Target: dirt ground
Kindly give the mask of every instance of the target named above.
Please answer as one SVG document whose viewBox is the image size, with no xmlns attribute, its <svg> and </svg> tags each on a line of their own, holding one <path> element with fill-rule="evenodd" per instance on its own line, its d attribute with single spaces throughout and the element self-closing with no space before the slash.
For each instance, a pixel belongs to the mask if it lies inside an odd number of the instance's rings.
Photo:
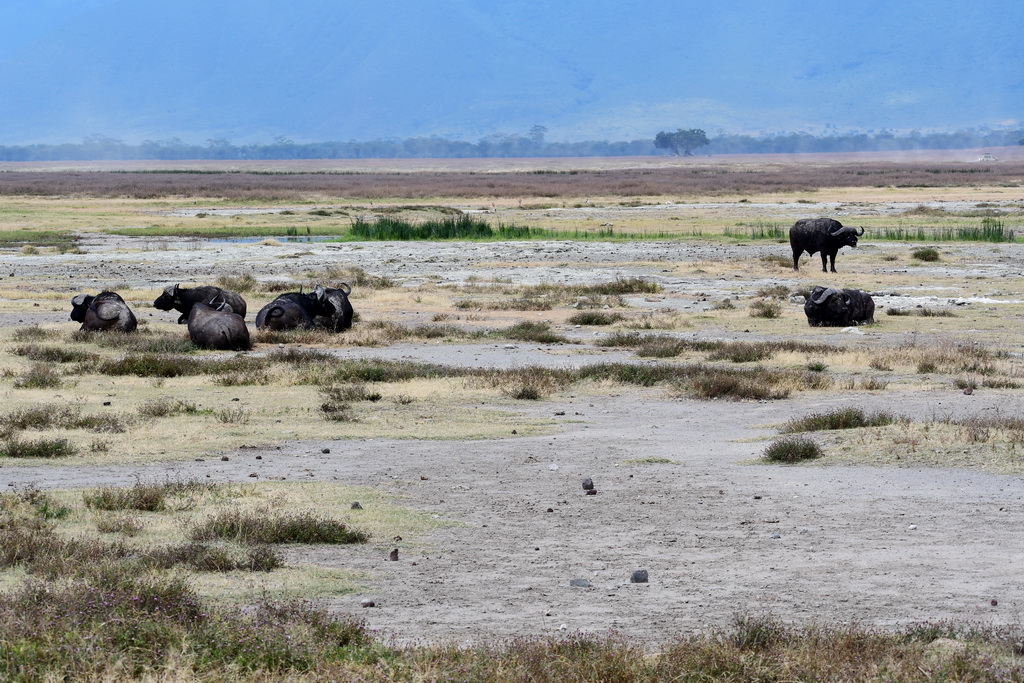
<svg viewBox="0 0 1024 683">
<path fill-rule="evenodd" d="M 882 626 L 945 618 L 1020 625 L 1024 611 L 1024 478 L 951 469 L 848 466 L 768 466 L 754 462 L 781 421 L 836 406 L 894 411 L 919 419 L 987 413 L 1023 414 L 1024 396 L 1019 390 L 980 390 L 969 396 L 947 384 L 924 390 L 846 391 L 824 399 L 799 397 L 769 402 L 703 401 L 668 397 L 657 390 L 623 389 L 614 395 L 580 396 L 516 404 L 523 415 L 557 418 L 560 427 L 554 435 L 457 442 L 383 438 L 326 442 L 310 437 L 208 459 L 141 466 L 0 466 L 0 486 L 80 487 L 175 474 L 239 481 L 271 477 L 373 486 L 399 497 L 401 503 L 453 522 L 424 538 L 396 541 L 400 559 L 394 563 L 380 542 L 360 548 L 288 550 L 289 562 L 341 566 L 366 573 L 365 590 L 329 601 L 333 608 L 363 616 L 374 629 L 400 640 L 480 641 L 494 636 L 613 631 L 654 643 L 683 631 L 728 625 L 735 614 L 769 612 L 788 621 L 851 622 Z M 1 273 L 68 293 L 109 287 L 154 288 L 170 283 L 208 280 L 211 273 L 242 270 L 277 278 L 285 252 L 289 271 L 351 264 L 409 285 L 513 277 L 518 284 L 594 282 L 636 275 L 658 280 L 667 290 L 664 299 L 629 298 L 630 305 L 692 310 L 772 284 L 772 278 L 678 272 L 676 266 L 787 252 L 779 244 L 654 243 L 238 244 L 168 239 L 134 241 L 93 235 L 82 241 L 82 254 L 0 254 Z M 926 273 L 946 284 L 942 292 L 895 291 L 877 297 L 881 306 L 898 299 L 929 302 L 959 297 L 1000 314 L 999 303 L 1023 300 L 1024 245 L 949 247 L 954 256 Z M 341 354 L 511 367 L 540 363 L 561 366 L 630 355 L 582 344 L 568 354 L 563 347 L 488 342 L 455 346 L 430 344 L 339 350 Z M 0 315 L 4 327 L 66 322 L 66 312 L 18 306 Z M 894 344 L 899 333 L 829 330 L 836 343 Z M 844 249 L 838 261 L 841 270 L 856 271 L 858 254 Z M 592 477 L 598 495 L 583 495 L 582 478 Z M 648 570 L 648 583 L 630 583 L 632 571 Z M 814 258 L 802 279 L 818 278 Z M 142 309 L 139 317 L 163 313 Z M 979 292 L 993 297 L 977 304 Z"/>
</svg>

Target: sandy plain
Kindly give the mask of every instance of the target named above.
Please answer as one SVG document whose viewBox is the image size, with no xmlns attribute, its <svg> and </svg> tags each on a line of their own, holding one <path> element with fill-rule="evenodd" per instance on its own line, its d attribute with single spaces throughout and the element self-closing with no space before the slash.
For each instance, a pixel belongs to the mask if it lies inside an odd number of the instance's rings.
<svg viewBox="0 0 1024 683">
<path fill-rule="evenodd" d="M 618 387 L 562 392 L 541 401 L 504 401 L 500 409 L 526 420 L 550 421 L 552 429 L 535 436 L 508 434 L 473 440 L 413 439 L 393 435 L 325 440 L 312 433 L 288 436 L 205 457 L 140 463 L 40 464 L 0 463 L 0 487 L 74 488 L 173 476 L 206 477 L 216 481 L 323 481 L 375 487 L 403 504 L 447 523 L 422 536 L 343 549 L 288 549 L 289 563 L 350 568 L 364 577 L 357 592 L 325 599 L 332 609 L 355 613 L 384 635 L 402 640 L 476 641 L 498 636 L 614 631 L 656 643 L 679 632 L 727 625 L 736 613 L 769 613 L 791 622 L 853 622 L 882 626 L 945 618 L 1020 625 L 1024 611 L 1024 479 L 1019 468 L 956 467 L 955 444 L 943 444 L 925 465 L 911 455 L 913 444 L 892 444 L 885 456 L 844 465 L 836 435 L 824 459 L 807 466 L 766 465 L 757 460 L 769 440 L 789 418 L 846 406 L 897 412 L 918 421 L 998 414 L 1024 415 L 1024 394 L 1018 389 L 978 389 L 968 396 L 947 376 L 896 372 L 882 391 L 851 388 L 799 393 L 778 401 L 696 400 L 653 389 Z M 78 291 L 125 288 L 138 314 L 154 324 L 168 324 L 171 316 L 148 306 L 153 292 L 172 282 L 204 282 L 221 272 L 249 272 L 268 279 L 327 266 L 356 266 L 394 279 L 412 295 L 477 282 L 580 284 L 637 276 L 660 283 L 661 295 L 626 297 L 628 314 L 680 315 L 690 323 L 673 333 L 687 337 L 747 341 L 786 339 L 825 342 L 877 351 L 913 344 L 985 343 L 995 349 L 1018 377 L 1024 352 L 1024 244 L 943 243 L 940 263 L 913 263 L 906 254 L 917 245 L 870 240 L 840 253 L 837 275 L 823 275 L 805 256 L 800 273 L 763 263 L 766 256 L 787 254 L 789 246 L 768 241 L 449 243 L 229 243 L 177 238 L 125 238 L 88 232 L 80 240 L 80 253 L 0 253 L 0 267 L 8 284 L 0 326 L 72 329 L 64 301 Z M 429 342 L 374 348 L 339 346 L 337 356 L 390 358 L 484 367 L 571 366 L 612 360 L 643 363 L 630 352 L 594 346 L 605 330 L 566 325 L 567 310 L 482 315 L 471 324 L 483 326 L 523 319 L 548 321 L 578 344 Z M 850 330 L 807 328 L 799 303 L 786 302 L 782 318 L 757 324 L 749 317 L 721 318 L 711 308 L 728 297 L 744 309 L 753 292 L 775 285 L 806 286 L 826 281 L 876 292 L 879 325 Z M 523 211 L 518 220 L 529 223 L 687 220 L 693 213 L 729 212 L 787 223 L 809 215 L 842 215 L 851 198 L 837 195 L 834 201 L 580 207 Z M 457 312 L 449 304 L 416 306 L 413 299 L 361 301 L 357 291 L 352 299 L 364 322 L 383 317 L 410 324 Z M 919 196 L 878 201 L 861 193 L 856 214 L 897 215 L 925 201 Z M 931 319 L 886 317 L 886 307 L 952 307 L 959 317 Z M 931 197 L 940 210 L 954 211 L 993 198 L 983 192 Z M 592 477 L 599 494 L 583 495 L 582 478 Z M 637 569 L 648 570 L 649 583 L 629 582 Z M 37 307 L 33 292 L 59 293 Z"/>
</svg>

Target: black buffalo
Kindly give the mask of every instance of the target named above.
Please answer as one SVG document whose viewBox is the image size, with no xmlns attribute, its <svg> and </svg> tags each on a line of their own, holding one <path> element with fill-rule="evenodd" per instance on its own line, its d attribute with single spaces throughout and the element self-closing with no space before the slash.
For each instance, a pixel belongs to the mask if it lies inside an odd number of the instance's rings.
<svg viewBox="0 0 1024 683">
<path fill-rule="evenodd" d="M 210 349 L 244 351 L 251 348 L 249 332 L 243 317 L 233 312 L 229 305 L 222 303 L 215 307 L 203 302 L 196 302 L 191 306 L 187 322 L 190 340 L 197 346 Z"/>
<path fill-rule="evenodd" d="M 70 316 L 71 320 L 82 323 L 80 330 L 93 331 L 102 331 L 111 330 L 123 332 L 134 332 L 137 327 L 137 320 L 130 308 L 119 294 L 109 291 L 104 291 L 96 296 L 81 294 L 74 297 L 71 301 L 73 307 Z"/>
<path fill-rule="evenodd" d="M 804 304 L 804 311 L 810 326 L 849 326 L 874 323 L 874 301 L 868 293 L 855 289 L 839 289 L 830 287 L 817 286 Z"/>
<path fill-rule="evenodd" d="M 318 296 L 317 292 L 310 293 L 292 292 L 279 295 L 276 299 L 264 306 L 257 314 L 255 321 L 257 329 L 283 330 L 290 329 L 303 329 L 312 327 L 314 318 L 333 314 L 334 309 L 324 297 L 322 291 Z"/>
<path fill-rule="evenodd" d="M 330 314 L 316 316 L 313 321 L 315 326 L 325 328 L 337 332 L 351 328 L 354 311 L 348 297 L 351 292 L 351 286 L 347 283 L 341 283 L 338 288 L 325 288 L 318 284 L 315 288 L 314 293 L 318 298 L 328 303 L 332 309 Z"/>
<path fill-rule="evenodd" d="M 861 228 L 859 233 L 853 227 L 845 227 L 837 220 L 826 218 L 798 220 L 790 229 L 790 242 L 792 250 L 794 270 L 798 270 L 798 261 L 801 254 L 806 251 L 810 256 L 820 251 L 823 272 L 828 272 L 827 259 L 831 259 L 831 272 L 835 272 L 835 258 L 839 249 L 845 246 L 857 247 L 858 236 L 863 235 L 865 229 Z"/>
<path fill-rule="evenodd" d="M 234 313 L 244 318 L 246 311 L 246 302 L 238 293 L 213 286 L 202 286 L 194 288 L 185 288 L 177 284 L 166 287 L 164 291 L 154 302 L 154 307 L 160 310 L 168 311 L 174 309 L 181 313 L 177 322 L 181 324 L 187 323 L 192 306 L 197 303 L 205 303 L 215 308 L 223 303 L 228 304 Z"/>
</svg>

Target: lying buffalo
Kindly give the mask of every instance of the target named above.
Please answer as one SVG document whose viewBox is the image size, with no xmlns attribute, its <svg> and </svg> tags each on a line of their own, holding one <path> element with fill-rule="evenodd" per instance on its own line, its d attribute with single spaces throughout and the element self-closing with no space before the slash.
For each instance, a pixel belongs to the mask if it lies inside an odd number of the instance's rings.
<svg viewBox="0 0 1024 683">
<path fill-rule="evenodd" d="M 859 233 L 853 227 L 845 227 L 837 220 L 826 218 L 798 220 L 790 229 L 790 242 L 792 250 L 794 270 L 798 270 L 798 260 L 802 253 L 807 252 L 810 256 L 820 251 L 823 272 L 827 272 L 827 259 L 831 260 L 831 272 L 836 272 L 835 261 L 838 250 L 843 246 L 857 247 L 858 236 L 863 235 L 865 229 L 861 228 Z"/>
<path fill-rule="evenodd" d="M 872 297 L 862 290 L 850 289 L 838 289 L 830 287 L 817 286 L 805 303 L 804 310 L 810 326 L 849 326 L 874 323 L 874 311 L 875 307 Z"/>
<path fill-rule="evenodd" d="M 319 316 L 329 316 L 334 313 L 334 309 L 327 300 L 325 294 L 321 291 L 310 293 L 293 292 L 279 295 L 276 299 L 264 306 L 257 314 L 255 322 L 257 329 L 283 330 L 292 329 L 303 329 L 312 327 L 314 319 Z"/>
<path fill-rule="evenodd" d="M 347 283 L 341 283 L 338 288 L 325 288 L 318 284 L 315 288 L 314 293 L 318 298 L 328 303 L 332 309 L 330 314 L 316 316 L 313 321 L 315 326 L 325 328 L 337 332 L 351 328 L 354 311 L 348 297 L 351 292 L 351 286 Z"/>
<path fill-rule="evenodd" d="M 197 346 L 210 349 L 244 351 L 251 348 L 249 333 L 243 317 L 233 312 L 229 305 L 222 303 L 215 307 L 202 302 L 197 302 L 191 305 L 187 322 L 190 340 Z"/>
<path fill-rule="evenodd" d="M 179 325 L 186 323 L 193 305 L 197 303 L 205 303 L 215 308 L 222 303 L 229 305 L 234 313 L 244 318 L 246 311 L 246 303 L 238 293 L 213 286 L 202 286 L 194 288 L 185 288 L 176 284 L 166 287 L 164 291 L 154 302 L 154 307 L 160 310 L 168 311 L 173 309 L 179 311 L 181 315 L 178 320 Z"/>
<path fill-rule="evenodd" d="M 130 308 L 119 294 L 109 291 L 104 291 L 96 296 L 81 294 L 74 297 L 71 302 L 73 307 L 70 316 L 71 320 L 82 323 L 80 330 L 93 331 L 102 331 L 111 330 L 123 332 L 131 332 L 137 329 L 137 320 Z"/>
</svg>

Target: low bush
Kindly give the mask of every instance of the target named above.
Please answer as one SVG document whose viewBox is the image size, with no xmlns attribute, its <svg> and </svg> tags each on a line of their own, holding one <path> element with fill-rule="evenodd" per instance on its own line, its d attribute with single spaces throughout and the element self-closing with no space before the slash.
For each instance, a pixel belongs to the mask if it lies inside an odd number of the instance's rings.
<svg viewBox="0 0 1024 683">
<path fill-rule="evenodd" d="M 914 249 L 911 253 L 911 255 L 914 259 L 925 262 L 935 262 L 940 260 L 940 255 L 938 250 L 933 247 L 925 247 Z"/>
<path fill-rule="evenodd" d="M 782 312 L 782 305 L 775 301 L 764 299 L 757 299 L 751 303 L 749 308 L 751 317 L 760 318 L 772 319 L 780 317 Z"/>
<path fill-rule="evenodd" d="M 581 311 L 568 317 L 567 322 L 572 325 L 595 326 L 604 326 L 611 325 L 626 318 L 622 313 L 610 313 L 602 311 Z"/>
<path fill-rule="evenodd" d="M 848 407 L 835 409 L 820 413 L 815 413 L 799 418 L 791 418 L 782 429 L 782 433 L 792 433 L 814 431 L 847 429 L 885 426 L 904 420 L 887 411 L 866 412 L 860 408 Z"/>
<path fill-rule="evenodd" d="M 364 532 L 351 529 L 343 522 L 317 516 L 309 512 L 287 513 L 272 513 L 267 509 L 247 510 L 232 509 L 222 511 L 192 525 L 187 534 L 194 541 L 222 539 L 254 544 L 302 543 L 311 544 L 349 544 L 366 542 L 370 537 Z"/>
<path fill-rule="evenodd" d="M 137 481 L 130 487 L 102 487 L 84 492 L 83 501 L 88 508 L 110 511 L 130 510 L 156 512 L 165 509 L 168 497 L 196 494 L 215 490 L 216 484 L 193 479 L 168 479 L 162 482 L 151 482 Z"/>
<path fill-rule="evenodd" d="M 12 436 L 7 438 L 0 446 L 0 457 L 17 458 L 43 458 L 48 459 L 70 457 L 76 455 L 78 451 L 67 438 L 59 438 L 32 440 L 27 440 Z"/>
<path fill-rule="evenodd" d="M 768 462 L 795 463 L 820 457 L 822 453 L 821 448 L 812 440 L 806 437 L 790 437 L 777 439 L 767 446 L 762 455 L 763 459 Z"/>
<path fill-rule="evenodd" d="M 552 332 L 548 323 L 536 322 L 521 322 L 503 330 L 499 331 L 500 336 L 513 340 L 548 344 L 561 343 L 566 343 L 569 341 L 565 336 Z"/>
<path fill-rule="evenodd" d="M 63 384 L 62 374 L 50 363 L 40 362 L 32 365 L 27 372 L 15 378 L 13 385 L 16 388 L 29 389 L 41 389 L 60 388 Z"/>
</svg>

